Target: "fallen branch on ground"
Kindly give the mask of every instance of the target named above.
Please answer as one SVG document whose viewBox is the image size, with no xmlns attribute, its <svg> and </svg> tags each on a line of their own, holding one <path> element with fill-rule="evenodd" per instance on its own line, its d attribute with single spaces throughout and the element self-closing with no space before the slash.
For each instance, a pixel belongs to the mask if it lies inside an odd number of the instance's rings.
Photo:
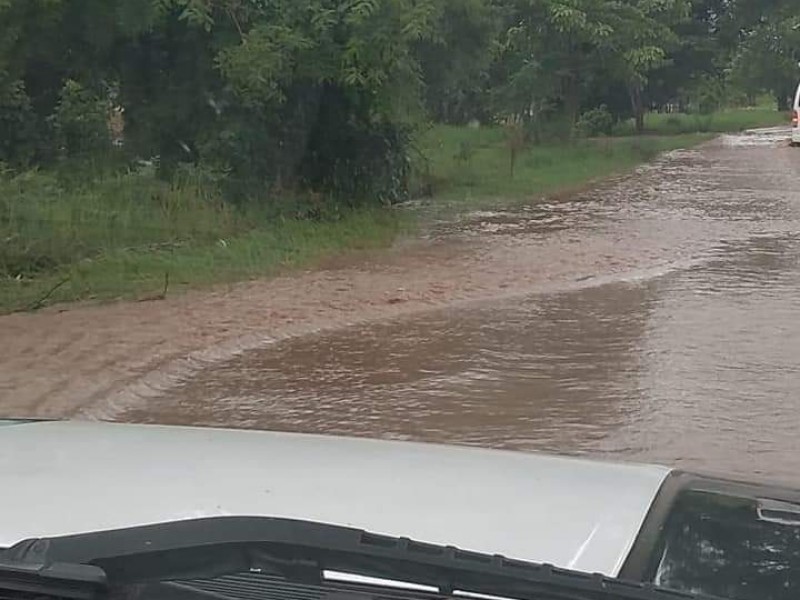
<svg viewBox="0 0 800 600">
<path fill-rule="evenodd" d="M 43 307 L 45 302 L 61 287 L 70 280 L 69 274 L 49 289 L 46 293 L 31 304 L 28 308 L 29 311 L 33 311 L 38 310 Z"/>
<path fill-rule="evenodd" d="M 164 280 L 164 286 L 162 292 L 158 294 L 156 294 L 139 299 L 138 302 L 145 302 L 152 301 L 165 300 L 167 295 L 169 284 L 169 272 L 166 270 Z"/>
</svg>

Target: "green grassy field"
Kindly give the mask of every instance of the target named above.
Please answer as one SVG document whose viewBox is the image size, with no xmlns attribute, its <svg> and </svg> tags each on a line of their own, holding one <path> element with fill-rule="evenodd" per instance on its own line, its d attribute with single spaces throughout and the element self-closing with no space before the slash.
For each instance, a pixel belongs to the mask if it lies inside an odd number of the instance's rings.
<svg viewBox="0 0 800 600">
<path fill-rule="evenodd" d="M 230 208 L 214 193 L 190 184 L 167 185 L 146 172 L 108 178 L 75 189 L 62 187 L 51 177 L 33 172 L 0 180 L 0 312 L 38 308 L 41 304 L 90 299 L 143 298 L 163 292 L 168 273 L 169 293 L 206 284 L 237 281 L 280 273 L 294 268 L 311 266 L 323 259 L 343 252 L 387 246 L 412 224 L 408 216 L 377 208 L 346 212 L 334 219 L 314 220 L 269 216 L 255 209 Z"/>
<path fill-rule="evenodd" d="M 426 158 L 416 177 L 418 189 L 425 192 L 426 211 L 400 211 L 374 208 L 345 212 L 333 218 L 314 220 L 278 216 L 254 205 L 230 207 L 212 184 L 189 177 L 172 184 L 159 181 L 147 167 L 128 174 L 108 175 L 77 186 L 44 172 L 0 173 L 0 312 L 34 309 L 52 303 L 78 300 L 153 297 L 164 290 L 165 275 L 169 274 L 169 293 L 200 286 L 272 275 L 296 268 L 312 266 L 331 256 L 355 250 L 385 247 L 430 215 L 529 202 L 548 194 L 578 188 L 593 180 L 630 169 L 670 149 L 688 147 L 711 137 L 712 133 L 782 123 L 785 116 L 771 111 L 728 111 L 698 125 L 694 116 L 651 115 L 647 122 L 650 135 L 637 137 L 623 136 L 524 147 L 517 152 L 513 175 L 507 132 L 501 128 L 432 127 L 421 134 L 417 145 Z"/>
<path fill-rule="evenodd" d="M 709 115 L 667 114 L 648 114 L 646 121 L 646 135 L 635 136 L 633 122 L 619 123 L 611 137 L 574 140 L 570 142 L 556 142 L 526 147 L 517 153 L 512 174 L 508 131 L 498 127 L 488 127 L 476 129 L 437 125 L 425 132 L 420 139 L 420 150 L 430 160 L 422 187 L 431 191 L 430 205 L 436 210 L 457 210 L 501 206 L 534 200 L 546 194 L 579 187 L 593 180 L 615 173 L 623 172 L 652 159 L 662 152 L 689 147 L 710 139 L 717 134 L 789 123 L 787 115 L 768 108 L 726 110 Z"/>
<path fill-rule="evenodd" d="M 789 116 L 772 108 L 747 108 L 726 110 L 707 115 L 670 114 L 662 113 L 651 113 L 646 116 L 645 125 L 646 132 L 650 134 L 671 135 L 687 133 L 724 133 L 740 131 L 747 129 L 783 125 L 789 125 Z M 618 125 L 615 129 L 615 135 L 634 135 L 634 125 L 632 121 L 627 121 Z"/>
<path fill-rule="evenodd" d="M 596 139 L 581 139 L 571 143 L 561 143 L 527 147 L 517 154 L 512 175 L 511 168 L 511 155 L 505 130 L 498 128 L 471 129 L 456 127 L 438 126 L 427 132 L 422 141 L 422 150 L 430 159 L 430 170 L 427 176 L 433 195 L 429 202 L 434 208 L 451 209 L 494 207 L 534 200 L 545 194 L 581 186 L 592 180 L 628 169 L 652 159 L 662 152 L 678 148 L 688 147 L 711 138 L 711 134 L 698 133 L 664 136 L 627 137 Z"/>
</svg>

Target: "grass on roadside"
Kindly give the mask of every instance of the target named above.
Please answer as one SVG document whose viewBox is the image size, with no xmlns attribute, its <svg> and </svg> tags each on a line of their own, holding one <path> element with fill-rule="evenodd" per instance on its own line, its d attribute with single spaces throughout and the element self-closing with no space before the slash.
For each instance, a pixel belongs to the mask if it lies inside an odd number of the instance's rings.
<svg viewBox="0 0 800 600">
<path fill-rule="evenodd" d="M 511 152 L 508 146 L 506 132 L 500 128 L 471 129 L 459 127 L 437 126 L 429 131 L 423 141 L 423 150 L 430 159 L 430 170 L 427 176 L 433 189 L 432 204 L 458 209 L 505 205 L 528 201 L 545 194 L 582 185 L 592 180 L 628 169 L 654 158 L 661 152 L 694 145 L 710 138 L 710 134 L 688 134 L 672 136 L 651 136 L 636 138 L 581 139 L 574 142 L 527 147 L 516 155 L 513 176 L 511 172 Z"/>
<path fill-rule="evenodd" d="M 431 191 L 430 205 L 445 211 L 504 206 L 529 201 L 546 194 L 578 187 L 598 178 L 628 170 L 669 150 L 690 147 L 712 138 L 715 134 L 783 124 L 787 122 L 786 115 L 771 108 L 725 110 L 711 115 L 665 114 L 649 113 L 646 120 L 647 135 L 633 136 L 633 122 L 618 123 L 613 136 L 604 138 L 582 139 L 525 146 L 517 153 L 512 177 L 508 131 L 499 127 L 469 128 L 438 125 L 428 130 L 420 139 L 420 150 L 429 160 L 428 172 L 424 172 L 422 188 Z"/>
<path fill-rule="evenodd" d="M 269 216 L 255 208 L 234 208 L 221 202 L 218 195 L 201 186 L 164 184 L 148 173 L 135 173 L 104 179 L 75 189 L 65 188 L 47 174 L 28 173 L 0 180 L 0 312 L 29 309 L 47 303 L 92 299 L 137 298 L 152 296 L 163 290 L 165 274 L 169 274 L 169 292 L 217 282 L 230 282 L 279 273 L 291 268 L 310 266 L 323 259 L 342 252 L 386 246 L 408 227 L 408 220 L 394 211 L 368 209 L 346 212 L 335 219 L 313 220 Z"/>
<path fill-rule="evenodd" d="M 747 109 L 732 109 L 720 111 L 712 114 L 650 113 L 645 118 L 645 129 L 648 134 L 673 135 L 688 133 L 727 133 L 762 127 L 785 125 L 790 121 L 787 115 L 772 108 L 751 108 Z M 635 134 L 633 122 L 629 120 L 617 125 L 614 131 L 615 135 L 631 135 Z"/>
</svg>

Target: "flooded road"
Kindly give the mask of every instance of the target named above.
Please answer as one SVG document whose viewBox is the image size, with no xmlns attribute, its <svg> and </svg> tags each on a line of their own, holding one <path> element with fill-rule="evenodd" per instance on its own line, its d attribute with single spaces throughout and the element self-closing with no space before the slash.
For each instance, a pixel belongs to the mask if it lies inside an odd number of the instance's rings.
<svg viewBox="0 0 800 600">
<path fill-rule="evenodd" d="M 460 223 L 441 225 L 435 236 L 446 243 L 475 243 L 477 269 L 483 252 L 503 252 L 508 265 L 535 263 L 541 271 L 562 271 L 563 277 L 541 277 L 523 291 L 424 312 L 286 339 L 215 364 L 126 408 L 117 418 L 130 421 L 205 424 L 434 441 L 649 461 L 734 475 L 800 482 L 800 150 L 787 147 L 785 130 L 724 137 L 695 151 L 675 152 L 630 176 L 567 200 L 504 213 L 479 213 Z"/>
</svg>

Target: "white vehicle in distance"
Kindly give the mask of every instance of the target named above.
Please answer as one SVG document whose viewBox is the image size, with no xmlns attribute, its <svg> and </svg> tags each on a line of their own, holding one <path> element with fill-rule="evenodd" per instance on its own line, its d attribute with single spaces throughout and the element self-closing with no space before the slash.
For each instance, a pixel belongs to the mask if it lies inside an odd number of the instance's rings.
<svg viewBox="0 0 800 600">
<path fill-rule="evenodd" d="M 88 600 L 107 598 L 170 600 L 435 600 L 450 598 L 533 600 L 672 600 L 715 597 L 737 600 L 784 600 L 800 598 L 800 491 L 724 480 L 649 465 L 619 464 L 527 453 L 283 433 L 71 422 L 6 422 L 0 429 L 0 596 L 5 600 Z"/>
<path fill-rule="evenodd" d="M 792 130 L 791 143 L 794 147 L 800 145 L 800 84 L 799 84 L 796 91 L 792 108 Z"/>
</svg>

